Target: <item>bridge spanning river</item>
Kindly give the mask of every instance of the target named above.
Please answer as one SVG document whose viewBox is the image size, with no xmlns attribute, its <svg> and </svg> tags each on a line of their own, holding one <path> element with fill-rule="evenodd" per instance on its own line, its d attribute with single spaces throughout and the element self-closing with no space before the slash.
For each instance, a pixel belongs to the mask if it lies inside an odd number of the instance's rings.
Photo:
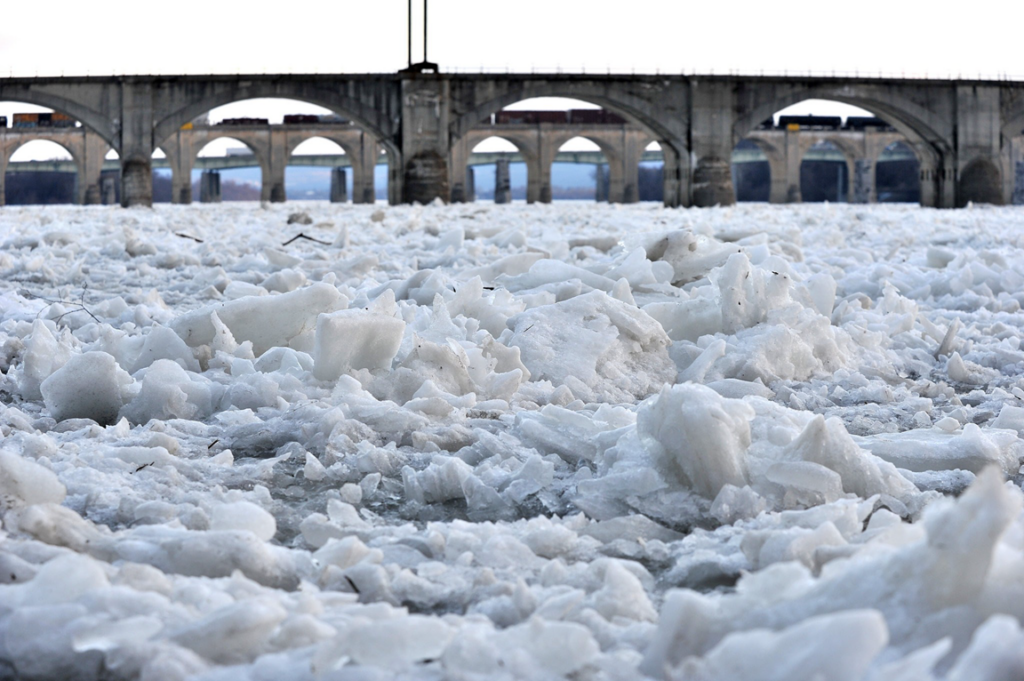
<svg viewBox="0 0 1024 681">
<path fill-rule="evenodd" d="M 67 142 L 80 172 L 80 200 L 92 203 L 100 199 L 98 180 L 108 149 L 118 152 L 124 206 L 151 204 L 153 151 L 162 148 L 173 174 L 176 200 L 190 201 L 191 170 L 198 162 L 193 151 L 217 136 L 245 137 L 264 174 L 263 196 L 268 201 L 285 201 L 284 170 L 296 145 L 310 136 L 324 136 L 342 145 L 353 173 L 353 201 L 373 200 L 372 170 L 384 152 L 389 166 L 388 194 L 391 202 L 461 201 L 468 198 L 466 168 L 473 163 L 471 150 L 479 140 L 496 134 L 514 143 L 528 169 L 528 201 L 551 200 L 550 170 L 565 135 L 586 137 L 598 145 L 609 166 L 610 201 L 637 201 L 637 166 L 651 140 L 660 144 L 664 166 L 664 198 L 666 205 L 728 205 L 736 200 L 730 172 L 733 150 L 741 139 L 750 139 L 763 151 L 772 169 L 772 201 L 800 201 L 799 164 L 809 149 L 802 146 L 810 137 L 756 128 L 775 112 L 805 99 L 829 99 L 867 108 L 896 128 L 897 133 L 861 134 L 860 142 L 835 130 L 826 140 L 842 151 L 850 169 L 851 197 L 870 202 L 871 179 L 885 135 L 898 134 L 919 161 L 921 204 L 948 208 L 974 202 L 999 204 L 1011 202 L 1021 170 L 1024 122 L 1024 83 L 1006 81 L 934 80 L 834 77 L 664 76 L 556 74 L 438 74 L 413 69 L 394 74 L 338 75 L 154 76 L 0 79 L 0 99 L 43 105 L 75 118 L 90 133 L 80 142 Z M 236 101 L 267 97 L 301 100 L 327 108 L 352 121 L 347 130 L 285 130 L 288 126 L 264 126 L 260 132 L 236 129 L 181 130 L 184 125 L 213 108 Z M 492 114 L 520 100 L 552 96 L 587 100 L 623 117 L 625 124 L 588 127 L 551 124 L 500 126 L 490 124 Z M 9 138 L 0 150 L 0 179 L 13 143 Z"/>
</svg>

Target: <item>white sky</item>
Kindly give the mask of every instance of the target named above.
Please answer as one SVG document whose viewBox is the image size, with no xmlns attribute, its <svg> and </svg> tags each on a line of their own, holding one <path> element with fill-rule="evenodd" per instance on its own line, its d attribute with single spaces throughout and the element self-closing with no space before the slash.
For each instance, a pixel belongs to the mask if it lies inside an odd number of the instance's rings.
<svg viewBox="0 0 1024 681">
<path fill-rule="evenodd" d="M 1006 2 L 975 0 L 966 12 L 963 3 L 900 0 L 857 6 L 847 2 L 790 4 L 748 0 L 700 2 L 674 0 L 512 1 L 430 0 L 430 58 L 447 71 L 512 70 L 665 73 L 853 73 L 947 77 L 1024 73 L 1017 22 L 1011 20 Z M 392 72 L 406 65 L 406 2 L 402 0 L 306 0 L 296 3 L 239 4 L 215 0 L 201 5 L 130 0 L 47 0 L 44 15 L 37 4 L 8 2 L 0 14 L 0 76 L 148 73 L 152 74 Z M 213 119 L 250 114 L 276 119 L 285 113 L 314 112 L 315 106 L 265 101 L 258 107 L 242 104 L 213 112 Z M 847 115 L 862 112 L 834 104 L 799 105 L 786 112 Z M 422 1 L 414 0 L 414 62 L 422 57 Z M 32 109 L 0 103 L 0 115 Z"/>
</svg>

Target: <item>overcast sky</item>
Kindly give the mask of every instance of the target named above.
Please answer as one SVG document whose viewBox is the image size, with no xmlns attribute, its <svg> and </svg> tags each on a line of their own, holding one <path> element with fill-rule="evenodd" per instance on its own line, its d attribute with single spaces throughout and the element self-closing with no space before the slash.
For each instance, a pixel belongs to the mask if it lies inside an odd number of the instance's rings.
<svg viewBox="0 0 1024 681">
<path fill-rule="evenodd" d="M 978 0 L 968 3 L 891 0 L 885 3 L 838 1 L 825 3 L 748 0 L 689 2 L 682 0 L 510 0 L 504 3 L 475 0 L 429 0 L 429 57 L 445 71 L 512 70 L 665 73 L 851 72 L 932 77 L 1024 75 L 1019 9 L 1011 9 L 1013 3 Z M 44 5 L 12 0 L 0 10 L 0 76 L 213 73 L 392 72 L 406 66 L 407 0 L 303 0 L 288 2 L 147 2 L 143 0 L 47 0 Z M 422 58 L 422 0 L 414 0 L 414 62 Z M 822 114 L 850 112 L 841 108 L 819 105 L 796 112 Z M 241 108 L 231 115 L 260 114 Z M 14 110 L 0 103 L 0 116 Z"/>
<path fill-rule="evenodd" d="M 1020 44 L 1020 9 L 1013 2 L 978 0 L 967 3 L 891 0 L 886 3 L 837 1 L 827 3 L 748 0 L 689 2 L 682 0 L 510 0 L 504 3 L 475 0 L 430 0 L 430 58 L 444 69 L 547 69 L 655 72 L 857 71 L 939 75 L 1024 73 Z M 406 60 L 406 0 L 310 0 L 267 2 L 149 2 L 137 0 L 48 0 L 42 4 L 11 0 L 0 13 L 0 72 L 21 75 L 248 72 L 387 72 L 404 67 Z M 417 25 L 423 0 L 414 0 Z M 420 57 L 418 24 L 416 58 Z"/>
</svg>

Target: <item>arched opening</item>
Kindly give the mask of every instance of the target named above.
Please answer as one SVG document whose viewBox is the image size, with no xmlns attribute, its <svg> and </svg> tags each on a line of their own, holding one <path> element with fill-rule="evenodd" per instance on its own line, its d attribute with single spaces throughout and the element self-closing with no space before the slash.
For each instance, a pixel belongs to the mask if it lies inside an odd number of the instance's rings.
<svg viewBox="0 0 1024 681">
<path fill-rule="evenodd" d="M 664 197 L 664 156 L 661 144 L 656 141 L 651 141 L 644 149 L 638 169 L 638 200 L 642 202 L 654 201 L 663 203 Z"/>
<path fill-rule="evenodd" d="M 876 195 L 878 202 L 905 203 L 920 203 L 920 163 L 915 153 L 905 142 L 897 141 L 887 146 L 878 157 L 875 169 Z"/>
<path fill-rule="evenodd" d="M 840 203 L 848 201 L 849 174 L 845 155 L 832 141 L 821 140 L 814 143 L 804 155 L 800 165 L 800 189 L 803 202 L 829 202 Z"/>
<path fill-rule="evenodd" d="M 261 164 L 252 147 L 232 137 L 218 137 L 204 146 L 197 154 L 191 176 L 193 201 L 216 203 L 222 201 L 260 201 L 263 182 Z"/>
<path fill-rule="evenodd" d="M 398 179 L 401 169 L 397 163 L 393 163 L 392 155 L 381 145 L 374 170 L 375 201 L 388 203 L 393 205 L 401 203 L 401 194 L 400 183 Z"/>
<path fill-rule="evenodd" d="M 292 199 L 307 200 L 327 200 L 337 203 L 346 203 L 354 197 L 353 190 L 354 170 L 352 160 L 341 145 L 324 137 L 316 136 L 305 140 L 295 147 L 289 159 L 285 177 L 286 194 Z"/>
<path fill-rule="evenodd" d="M 68 149 L 52 141 L 38 139 L 24 142 L 14 148 L 8 157 L 4 179 L 4 198 L 7 205 L 68 204 L 78 203 L 78 165 Z"/>
<path fill-rule="evenodd" d="M 606 156 L 600 146 L 590 139 L 578 136 L 570 139 L 560 146 L 551 169 L 551 192 L 552 200 L 595 200 L 599 202 L 608 202 L 611 184 L 611 170 Z"/>
<path fill-rule="evenodd" d="M 465 115 L 454 124 L 453 159 L 468 158 L 480 138 L 493 135 L 513 142 L 527 163 L 526 201 L 576 200 L 597 198 L 614 202 L 633 202 L 640 200 L 641 172 L 648 188 L 654 178 L 661 178 L 661 189 L 645 189 L 643 199 L 651 200 L 661 199 L 673 205 L 677 203 L 681 172 L 678 151 L 672 147 L 666 149 L 663 134 L 641 123 L 611 102 L 602 108 L 605 96 L 596 96 L 594 101 L 553 96 L 526 98 L 513 102 L 499 98 Z M 666 160 L 670 155 L 673 166 L 671 191 L 667 192 Z M 490 181 L 489 174 L 486 180 L 474 177 L 477 190 Z M 658 142 L 648 151 L 652 139 Z M 457 170 L 456 187 L 461 178 Z"/>
<path fill-rule="evenodd" d="M 958 196 L 958 205 L 962 207 L 970 203 L 1001 205 L 1003 202 L 1000 173 L 997 165 L 987 158 L 977 158 L 968 163 L 960 173 L 960 178 Z"/>
<path fill-rule="evenodd" d="M 0 204 L 41 204 L 97 202 L 97 189 L 93 186 L 97 183 L 103 154 L 108 147 L 103 138 L 80 124 L 74 117 L 47 107 L 19 101 L 2 101 L 0 105 L 0 129 L 4 133 L 0 139 Z"/>
<path fill-rule="evenodd" d="M 464 193 L 464 200 L 468 202 L 476 199 L 489 200 L 499 203 L 507 203 L 513 200 L 525 200 L 528 181 L 528 169 L 520 148 L 514 143 L 503 137 L 491 136 L 478 143 L 471 151 L 467 166 Z"/>
<path fill-rule="evenodd" d="M 769 200 L 773 203 L 826 200 L 831 201 L 872 202 L 879 200 L 879 190 L 885 194 L 880 200 L 907 200 L 908 196 L 916 195 L 918 201 L 930 205 L 943 205 L 948 199 L 939 179 L 943 154 L 939 150 L 920 133 L 906 120 L 917 121 L 910 112 L 901 118 L 899 105 L 870 102 L 871 109 L 853 105 L 860 100 L 843 92 L 842 101 L 827 99 L 806 99 L 781 108 L 770 114 L 770 104 L 755 110 L 735 123 L 734 133 L 759 144 L 770 165 L 771 185 Z M 889 165 L 898 161 L 911 161 L 910 155 L 918 162 L 916 194 L 904 185 L 896 194 L 886 188 L 893 181 L 892 174 L 904 175 L 909 164 Z M 905 146 L 892 147 L 899 142 Z"/>
<path fill-rule="evenodd" d="M 759 144 L 749 139 L 743 139 L 733 149 L 731 160 L 732 180 L 737 202 L 766 202 L 770 200 L 770 193 L 772 177 L 769 159 Z"/>
<path fill-rule="evenodd" d="M 200 104 L 193 104 L 157 124 L 158 135 L 171 134 L 159 145 L 167 152 L 168 163 L 174 174 L 172 196 L 184 202 L 200 195 L 200 191 L 191 187 L 202 175 L 195 170 L 208 170 L 208 182 L 222 182 L 222 200 L 234 196 L 242 200 L 253 198 L 251 188 L 259 182 L 257 200 L 284 201 L 290 196 L 297 199 L 329 199 L 332 173 L 337 179 L 335 197 L 358 202 L 373 202 L 377 190 L 387 191 L 388 180 L 377 181 L 379 157 L 378 148 L 389 144 L 372 131 L 354 124 L 350 116 L 310 102 L 285 98 L 259 98 L 241 100 L 217 106 L 181 124 L 181 118 L 200 109 Z M 196 150 L 207 147 L 211 142 L 224 137 L 232 138 L 251 149 L 250 155 L 236 144 L 218 151 L 228 159 L 211 160 L 208 153 L 196 155 Z M 343 175 L 345 191 L 341 191 L 340 179 Z M 192 165 L 193 159 L 203 168 Z"/>
</svg>

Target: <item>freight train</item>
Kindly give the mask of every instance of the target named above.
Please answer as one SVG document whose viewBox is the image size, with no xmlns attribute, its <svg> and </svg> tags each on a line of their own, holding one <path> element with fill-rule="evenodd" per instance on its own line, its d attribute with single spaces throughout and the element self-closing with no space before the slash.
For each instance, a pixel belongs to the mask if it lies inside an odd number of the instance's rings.
<svg viewBox="0 0 1024 681">
<path fill-rule="evenodd" d="M 624 118 L 610 111 L 602 109 L 575 109 L 566 111 L 527 111 L 505 110 L 495 113 L 493 121 L 493 125 L 506 125 L 521 124 L 534 125 L 542 123 L 588 125 L 622 125 L 628 122 Z"/>
<path fill-rule="evenodd" d="M 326 114 L 322 115 L 310 114 L 292 114 L 290 115 L 285 115 L 283 121 L 284 125 L 328 124 L 349 124 L 350 121 L 336 114 Z"/>
<path fill-rule="evenodd" d="M 834 130 L 863 131 L 869 128 L 879 131 L 891 132 L 895 130 L 889 123 L 877 117 L 859 116 L 848 116 L 845 125 L 840 116 L 779 116 L 779 122 L 777 126 L 771 118 L 764 121 L 757 129 L 764 130 L 782 129 L 787 130 Z"/>
<path fill-rule="evenodd" d="M 56 112 L 49 113 L 14 113 L 12 119 L 13 128 L 71 128 L 76 127 L 76 120 L 73 118 L 64 114 Z M 0 116 L 0 128 L 7 128 L 7 116 Z"/>
</svg>

